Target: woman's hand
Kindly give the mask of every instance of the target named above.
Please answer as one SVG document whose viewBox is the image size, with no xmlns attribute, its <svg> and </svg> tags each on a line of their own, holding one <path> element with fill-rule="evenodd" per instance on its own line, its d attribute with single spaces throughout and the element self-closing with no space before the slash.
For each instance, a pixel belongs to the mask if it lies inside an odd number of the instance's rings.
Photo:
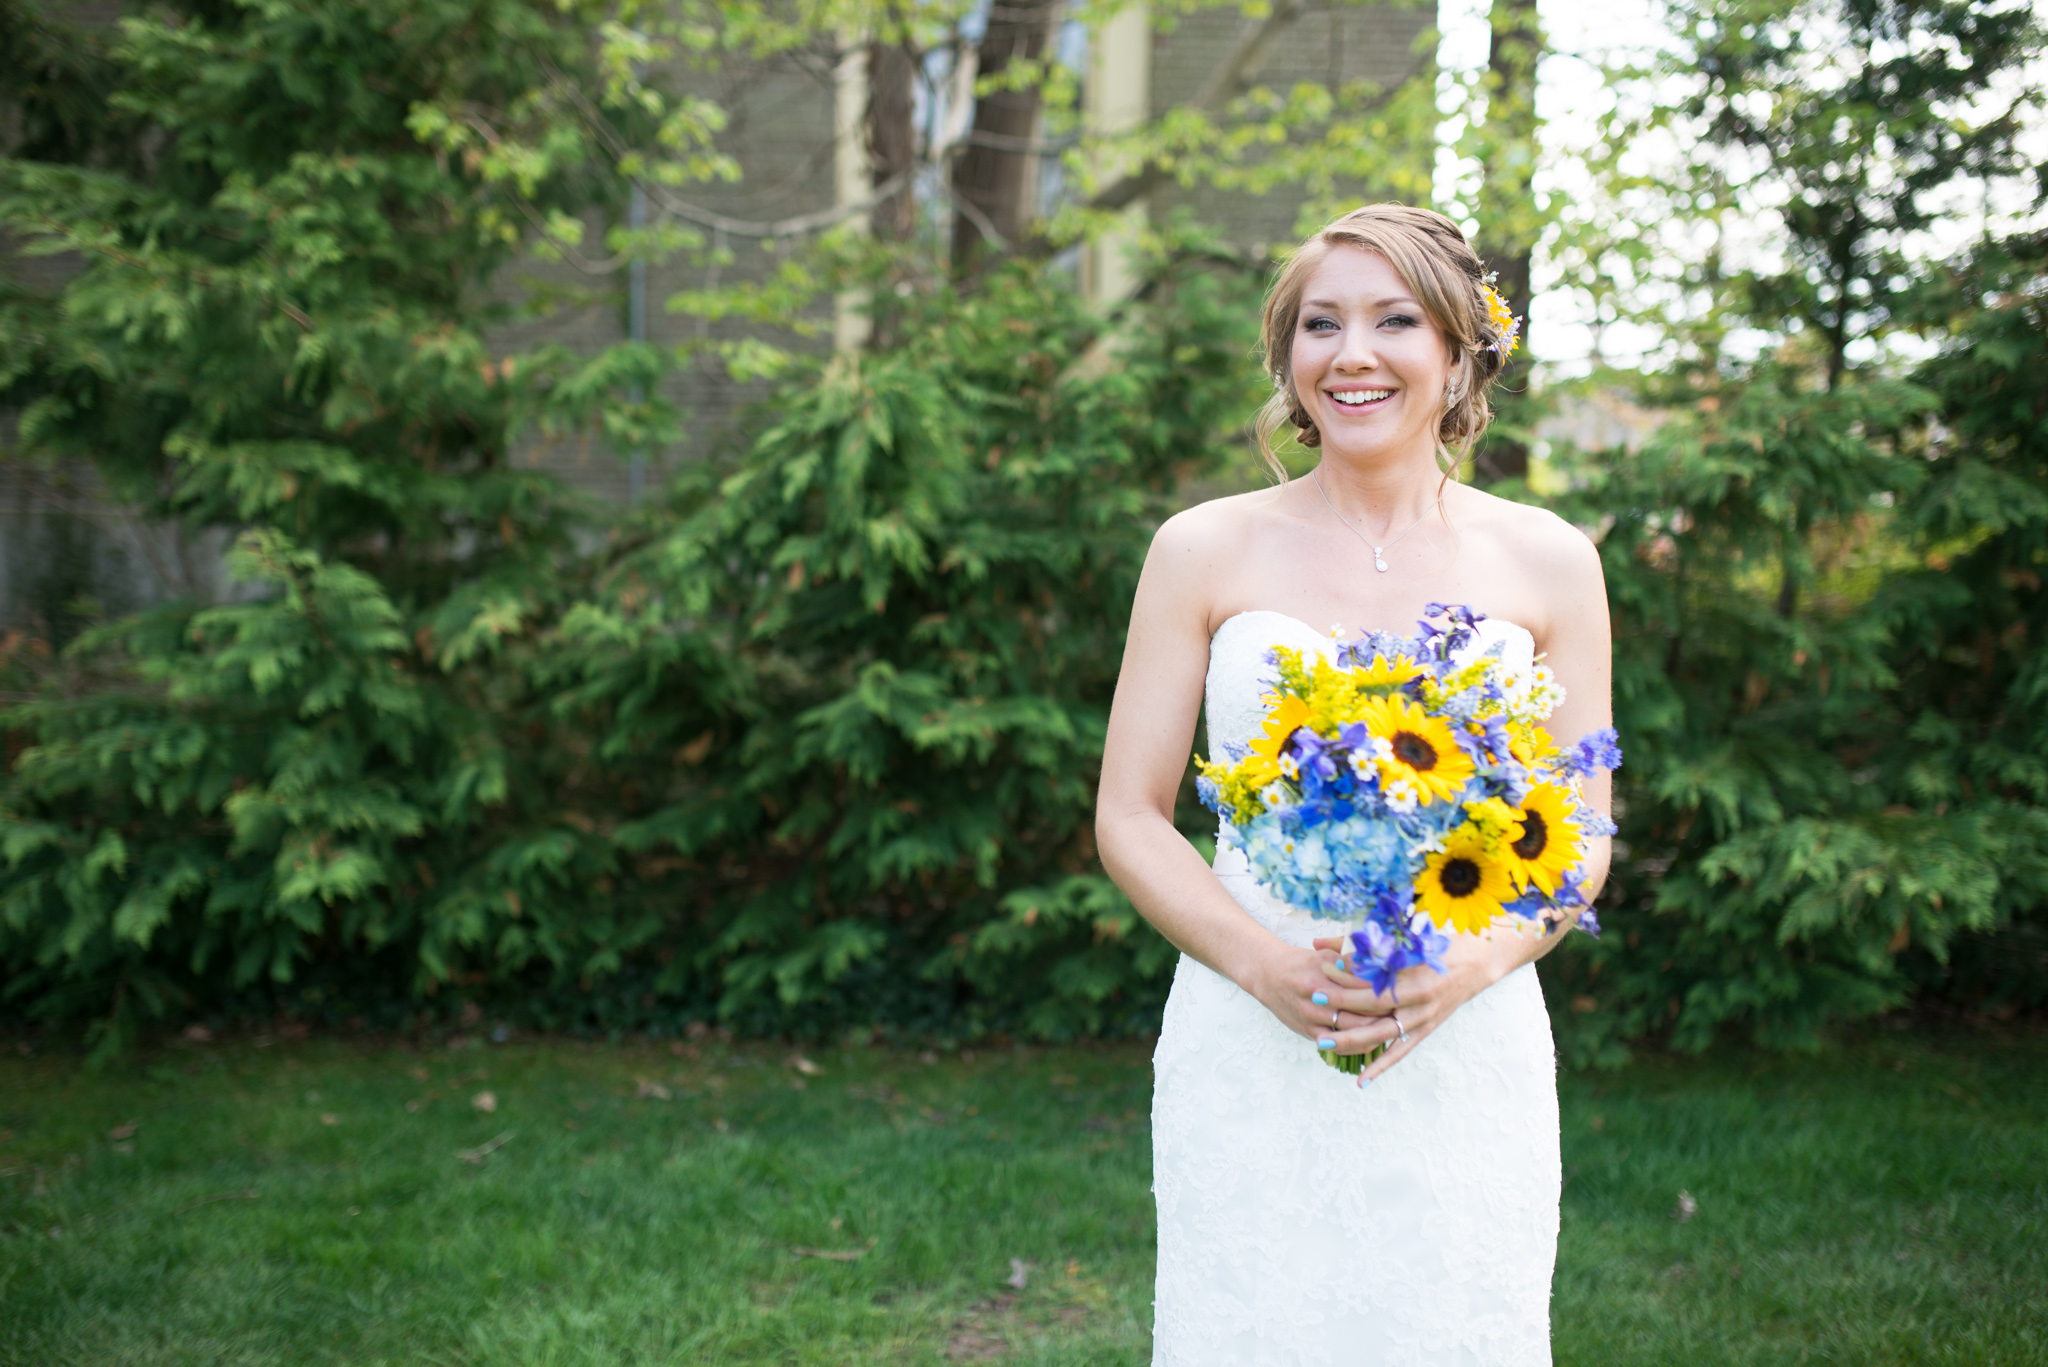
<svg viewBox="0 0 2048 1367">
<path fill-rule="evenodd" d="M 1447 951 L 1445 973 L 1421 966 L 1402 971 L 1392 995 L 1379 994 L 1341 967 L 1346 941 L 1340 937 L 1317 939 L 1312 950 L 1323 984 L 1308 989 L 1308 1011 L 1321 1013 L 1318 1044 L 1332 1040 L 1334 1053 L 1365 1054 L 1382 1045 L 1392 1046 L 1360 1072 L 1362 1087 L 1396 1064 L 1465 1003 L 1516 969 L 1538 957 L 1547 946 L 1541 925 L 1522 922 L 1498 924 L 1482 935 L 1456 935 Z M 1290 1027 L 1293 1023 L 1262 996 L 1261 1000 Z M 1317 996 L 1328 998 L 1328 1008 L 1316 1003 Z M 1335 1026 L 1328 1024 L 1334 1009 Z"/>
<path fill-rule="evenodd" d="M 1341 940 L 1316 941 L 1316 948 L 1303 948 L 1275 939 L 1239 983 L 1285 1026 L 1322 1047 L 1354 1053 L 1366 1052 L 1371 1046 L 1341 1049 L 1346 1034 L 1385 1021 L 1386 999 L 1374 994 L 1364 983 L 1332 967 L 1337 955 L 1323 947 L 1341 945 Z"/>
</svg>

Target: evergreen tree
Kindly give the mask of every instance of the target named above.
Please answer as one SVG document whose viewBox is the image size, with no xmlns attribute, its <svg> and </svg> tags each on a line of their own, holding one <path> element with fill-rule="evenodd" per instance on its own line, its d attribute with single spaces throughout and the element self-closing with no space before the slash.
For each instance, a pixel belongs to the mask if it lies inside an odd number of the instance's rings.
<svg viewBox="0 0 2048 1367">
<path fill-rule="evenodd" d="M 1577 1052 L 1612 1055 L 1619 1040 L 1657 1029 L 1694 1048 L 1734 1021 L 1779 1044 L 1809 1041 L 1825 1023 L 1900 1003 L 1911 986 L 1898 957 L 1910 944 L 1939 959 L 1957 939 L 2042 904 L 2042 735 L 2014 712 L 2039 669 L 2041 643 L 2025 627 L 2044 468 L 2020 434 L 2039 414 L 1966 415 L 1972 391 L 2010 383 L 2018 339 L 2038 316 L 2036 268 L 1991 247 L 1931 289 L 1914 241 L 1955 188 L 2028 178 L 2014 135 L 2040 94 L 2017 80 L 2042 36 L 2026 10 L 1895 0 L 1827 7 L 1741 0 L 1682 13 L 1686 46 L 1658 77 L 1697 77 L 1696 93 L 1649 121 L 1706 149 L 1669 178 L 1608 168 L 1629 226 L 1607 245 L 1610 260 L 1646 283 L 1679 360 L 1646 386 L 1664 421 L 1639 453 L 1604 452 L 1566 503 L 1580 522 L 1599 526 L 1615 616 L 1617 715 L 1629 757 L 1617 797 L 1622 824 L 1607 941 L 1554 967 Z M 1902 377 L 1881 343 L 1907 328 L 1942 341 L 1944 354 Z M 1753 361 L 1731 353 L 1738 328 L 1772 339 Z M 2004 295 L 1988 308 L 1967 292 L 2003 272 Z M 1966 639 L 1979 679 L 1942 671 Z M 1743 236 L 1760 217 L 1778 227 L 1773 241 Z"/>
<path fill-rule="evenodd" d="M 159 517 L 242 528 L 230 565 L 256 596 L 220 604 L 179 602 L 89 631 L 7 722 L 15 761 L 0 796 L 0 949 L 13 1011 L 96 1021 L 109 1049 L 145 1020 L 266 998 L 336 1015 L 430 997 L 445 985 L 524 996 L 532 1019 L 621 1025 L 718 1011 L 775 1025 L 805 1001 L 818 1028 L 849 1017 L 1060 1032 L 1134 1025 L 1163 982 L 1164 948 L 1091 866 L 1085 841 L 1100 737 L 1136 569 L 1176 481 L 1215 468 L 1246 393 L 1254 280 L 1195 243 L 1176 249 L 1145 301 L 1105 317 L 1042 260 L 990 268 L 967 290 L 890 291 L 895 347 L 859 361 L 787 355 L 766 431 L 693 469 L 671 497 L 584 552 L 572 540 L 581 511 L 552 480 L 509 459 L 521 422 L 581 428 L 624 448 L 674 439 L 675 417 L 652 395 L 669 357 L 629 343 L 586 356 L 493 353 L 484 334 L 521 304 L 503 276 L 523 249 L 564 248 L 625 182 L 599 169 L 625 138 L 632 170 L 667 188 L 730 169 L 708 145 L 717 111 L 640 82 L 635 34 L 602 24 L 603 11 L 494 0 L 362 5 L 280 0 L 136 18 L 105 44 L 6 12 L 51 57 L 6 92 L 34 135 L 0 166 L 0 218 L 35 251 L 76 253 L 84 266 L 54 297 L 7 297 L 4 394 L 36 459 L 93 461 L 117 495 Z M 833 244 L 771 280 L 694 302 L 706 310 L 808 310 L 854 268 L 892 269 Z M 84 89 L 114 92 L 103 121 L 69 122 Z M 658 230 L 615 238 L 626 252 L 653 251 Z"/>
<path fill-rule="evenodd" d="M 540 405 L 585 422 L 648 420 L 617 399 L 648 359 L 626 348 L 589 359 L 494 356 L 484 343 L 494 277 L 519 251 L 521 215 L 570 212 L 609 192 L 573 123 L 551 118 L 544 95 L 565 70 L 596 83 L 588 13 L 495 0 L 407 3 L 200 5 L 125 20 L 112 36 L 68 32 L 12 5 L 4 21 L 39 57 L 6 77 L 26 135 L 0 170 L 0 218 L 27 253 L 74 253 L 80 267 L 54 298 L 16 288 L 5 300 L 3 403 L 19 409 L 21 447 L 41 461 L 92 462 L 113 496 L 157 518 L 243 529 L 231 566 L 257 596 L 215 606 L 182 601 L 87 632 L 35 703 L 8 711 L 19 757 L 5 789 L 0 931 L 10 998 L 48 1015 L 105 1010 L 104 1039 L 233 984 L 288 980 L 306 958 L 404 943 L 413 953 L 385 971 L 426 987 L 478 945 L 511 964 L 541 952 L 518 907 L 541 886 L 587 887 L 609 857 L 553 812 L 559 757 L 522 743 L 532 698 L 494 652 L 561 591 L 571 510 L 553 482 L 508 460 L 515 414 Z M 445 133 L 448 106 L 468 121 L 552 127 L 551 157 L 529 158 L 513 180 Z M 545 948 L 564 966 L 601 960 L 608 932 L 601 913 Z"/>
</svg>

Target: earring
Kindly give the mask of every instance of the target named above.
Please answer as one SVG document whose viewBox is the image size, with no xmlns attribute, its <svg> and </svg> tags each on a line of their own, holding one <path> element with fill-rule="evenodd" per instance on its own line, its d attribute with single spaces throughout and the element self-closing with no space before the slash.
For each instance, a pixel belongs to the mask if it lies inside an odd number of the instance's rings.
<svg viewBox="0 0 2048 1367">
<path fill-rule="evenodd" d="M 1447 412 L 1456 405 L 1461 397 L 1459 387 L 1454 383 L 1446 385 L 1443 395 L 1443 407 Z"/>
</svg>

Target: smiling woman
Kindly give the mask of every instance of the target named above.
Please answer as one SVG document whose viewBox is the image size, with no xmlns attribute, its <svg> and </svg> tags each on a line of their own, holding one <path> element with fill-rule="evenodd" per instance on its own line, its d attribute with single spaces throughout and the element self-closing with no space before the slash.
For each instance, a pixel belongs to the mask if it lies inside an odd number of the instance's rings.
<svg viewBox="0 0 2048 1367">
<path fill-rule="evenodd" d="M 1279 487 L 1214 500 L 1172 518 L 1156 536 L 1137 593 L 1105 749 L 1097 828 L 1103 863 L 1139 909 L 1182 951 L 1155 1059 L 1154 1166 L 1159 1222 L 1155 1364 L 1546 1364 L 1560 1185 L 1554 1055 L 1533 962 L 1561 939 L 1501 922 L 1506 866 L 1446 840 L 1415 879 L 1423 910 L 1458 935 L 1442 971 L 1410 967 L 1381 995 L 1339 966 L 1344 922 L 1320 919 L 1269 894 L 1230 840 L 1211 869 L 1171 825 L 1174 800 L 1203 705 L 1212 752 L 1277 758 L 1284 736 L 1261 735 L 1274 648 L 1330 658 L 1334 643 L 1315 624 L 1397 632 L 1449 602 L 1485 608 L 1469 653 L 1496 653 L 1523 674 L 1543 655 L 1565 693 L 1549 724 L 1569 736 L 1608 726 L 1610 662 L 1604 586 L 1591 542 L 1554 516 L 1458 484 L 1455 470 L 1492 415 L 1486 395 L 1515 340 L 1474 253 L 1454 224 L 1425 210 L 1382 204 L 1350 213 L 1307 241 L 1278 276 L 1265 307 L 1266 368 L 1277 389 L 1258 426 Z M 1454 735 L 1394 694 L 1383 700 L 1386 780 L 1417 796 L 1456 790 L 1473 761 Z M 1286 427 L 1321 456 L 1310 481 L 1287 481 L 1271 442 Z M 1375 1056 L 1351 1079 L 1300 1046 L 1304 1035 L 1329 1054 Z M 1597 895 L 1609 854 L 1601 838 L 1586 841 L 1586 892 Z M 1546 874 L 1547 841 L 1525 829 L 1521 860 Z M 1609 789 L 1603 772 L 1586 783 L 1586 801 L 1604 812 Z"/>
<path fill-rule="evenodd" d="M 1459 449 L 1452 468 L 1463 460 L 1493 415 L 1485 393 L 1514 350 L 1520 326 L 1501 298 L 1482 277 L 1480 264 L 1456 227 L 1438 214 L 1397 206 L 1373 206 L 1343 218 L 1306 243 L 1280 272 L 1268 297 L 1261 329 L 1276 391 L 1255 423 L 1263 456 L 1281 483 L 1288 477 L 1274 450 L 1273 437 L 1290 425 L 1302 446 L 1320 448 L 1327 425 L 1390 405 L 1407 388 L 1437 401 L 1407 414 L 1418 432 L 1434 419 L 1436 446 Z M 1374 331 L 1373 349 L 1383 374 L 1333 367 L 1349 324 Z M 1354 316 L 1346 319 L 1342 285 L 1351 284 Z"/>
</svg>

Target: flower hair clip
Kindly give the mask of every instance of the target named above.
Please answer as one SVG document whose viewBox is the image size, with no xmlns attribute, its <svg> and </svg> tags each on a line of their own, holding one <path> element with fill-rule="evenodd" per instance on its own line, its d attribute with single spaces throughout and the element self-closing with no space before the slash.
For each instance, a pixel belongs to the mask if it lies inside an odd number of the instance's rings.
<svg viewBox="0 0 2048 1367">
<path fill-rule="evenodd" d="M 1489 274 L 1480 284 L 1482 297 L 1496 340 L 1486 348 L 1496 352 L 1504 364 L 1515 351 L 1519 337 L 1520 321 L 1512 312 L 1507 302 L 1493 286 L 1495 275 Z"/>
</svg>

